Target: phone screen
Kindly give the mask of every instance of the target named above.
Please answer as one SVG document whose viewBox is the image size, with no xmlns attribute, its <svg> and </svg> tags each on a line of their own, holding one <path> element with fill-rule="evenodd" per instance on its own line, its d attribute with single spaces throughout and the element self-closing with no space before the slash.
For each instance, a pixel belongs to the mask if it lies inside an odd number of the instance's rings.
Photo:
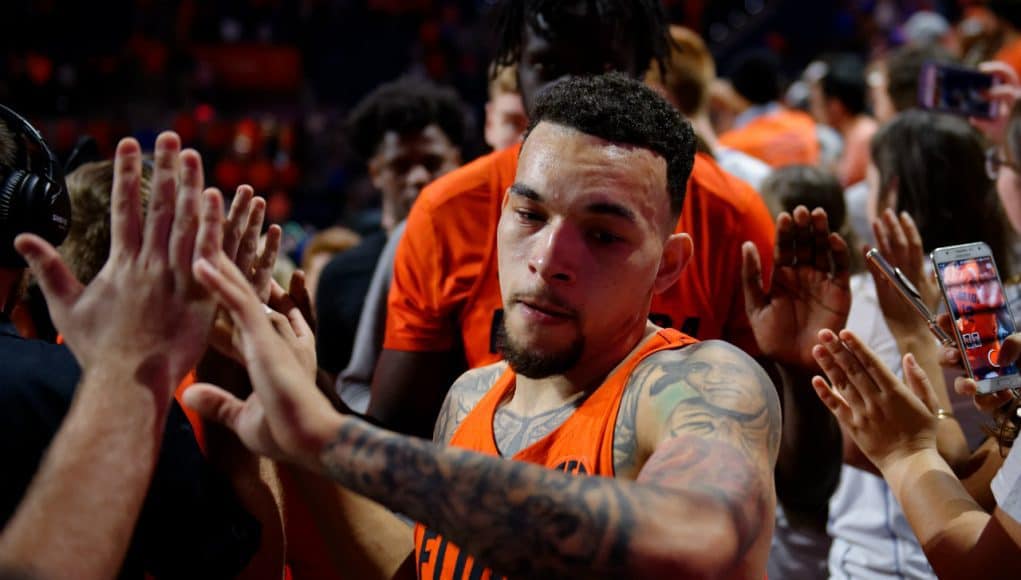
<svg viewBox="0 0 1021 580">
<path fill-rule="evenodd" d="M 937 264 L 938 271 L 972 374 L 976 380 L 993 379 L 1018 373 L 1018 368 L 1013 364 L 1001 367 L 998 363 L 999 352 L 1003 340 L 1016 331 L 1008 306 L 1005 293 L 997 275 L 995 264 L 991 256 L 977 257 L 950 261 Z"/>
<path fill-rule="evenodd" d="M 923 98 L 923 105 L 928 108 L 965 116 L 989 118 L 993 113 L 992 104 L 987 93 L 994 83 L 994 76 L 974 70 L 933 64 L 929 64 L 922 72 L 922 83 L 929 94 Z"/>
</svg>

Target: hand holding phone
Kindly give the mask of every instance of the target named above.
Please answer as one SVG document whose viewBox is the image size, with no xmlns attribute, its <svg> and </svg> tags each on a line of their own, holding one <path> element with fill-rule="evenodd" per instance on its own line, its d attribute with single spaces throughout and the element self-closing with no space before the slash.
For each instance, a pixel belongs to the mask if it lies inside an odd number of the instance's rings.
<svg viewBox="0 0 1021 580">
<path fill-rule="evenodd" d="M 874 275 L 880 276 L 888 282 L 900 297 L 918 317 L 924 321 L 930 330 L 943 345 L 951 346 L 955 344 L 953 339 L 940 328 L 933 313 L 928 308 L 919 291 L 915 286 L 900 269 L 891 265 L 876 248 L 872 248 L 865 255 L 866 261 Z M 887 314 L 885 307 L 883 315 Z M 876 291 L 881 291 L 878 287 Z"/>
<path fill-rule="evenodd" d="M 931 256 L 941 290 L 953 323 L 952 328 L 955 334 L 963 365 L 969 377 L 977 382 L 977 392 L 984 394 L 1002 390 L 1021 387 L 1021 373 L 1013 360 L 1005 356 L 1001 362 L 1000 354 L 1004 341 L 1016 331 L 999 275 L 989 246 L 981 242 L 934 249 Z"/>
<path fill-rule="evenodd" d="M 929 62 L 924 64 L 920 72 L 919 83 L 919 104 L 924 108 L 973 118 L 990 119 L 994 117 L 996 112 L 995 104 L 988 93 L 1000 81 L 995 75 L 973 69 L 943 64 Z"/>
</svg>

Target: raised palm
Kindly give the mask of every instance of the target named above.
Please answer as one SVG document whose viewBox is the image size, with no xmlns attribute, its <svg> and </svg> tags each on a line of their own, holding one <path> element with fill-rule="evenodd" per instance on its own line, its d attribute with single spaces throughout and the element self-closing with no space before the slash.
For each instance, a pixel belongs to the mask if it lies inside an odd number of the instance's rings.
<svg viewBox="0 0 1021 580">
<path fill-rule="evenodd" d="M 818 207 L 811 212 L 803 206 L 798 206 L 792 214 L 782 213 L 777 218 L 777 241 L 770 290 L 766 291 L 762 282 L 760 258 L 754 244 L 746 243 L 743 248 L 744 285 L 747 313 L 756 341 L 763 355 L 779 363 L 812 370 L 817 366 L 811 352 L 820 330 L 826 328 L 844 328 L 851 303 L 848 266 L 849 261 L 848 246 L 838 234 L 830 232 L 825 211 Z"/>
</svg>

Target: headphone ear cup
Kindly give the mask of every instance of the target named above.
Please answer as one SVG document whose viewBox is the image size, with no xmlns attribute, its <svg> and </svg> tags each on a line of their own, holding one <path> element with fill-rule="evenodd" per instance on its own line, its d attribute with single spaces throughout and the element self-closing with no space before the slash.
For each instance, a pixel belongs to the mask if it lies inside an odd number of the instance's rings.
<svg viewBox="0 0 1021 580">
<path fill-rule="evenodd" d="M 20 216 L 16 214 L 19 206 L 18 199 L 18 195 L 22 188 L 21 185 L 29 175 L 25 170 L 15 169 L 6 176 L 0 189 L 0 231 L 13 233 L 17 231 Z"/>
<path fill-rule="evenodd" d="M 0 268 L 21 268 L 27 265 L 14 248 L 13 243 L 14 239 L 20 231 L 19 222 L 23 221 L 19 211 L 18 196 L 21 189 L 21 185 L 27 175 L 24 170 L 12 170 L 4 179 L 0 191 Z"/>
<path fill-rule="evenodd" d="M 66 191 L 57 184 L 39 175 L 21 170 L 15 170 L 4 180 L 0 193 L 0 255 L 0 267 L 25 267 L 25 262 L 13 247 L 13 240 L 20 233 L 32 233 L 40 236 L 56 247 L 65 239 L 70 226 L 70 199 Z"/>
</svg>

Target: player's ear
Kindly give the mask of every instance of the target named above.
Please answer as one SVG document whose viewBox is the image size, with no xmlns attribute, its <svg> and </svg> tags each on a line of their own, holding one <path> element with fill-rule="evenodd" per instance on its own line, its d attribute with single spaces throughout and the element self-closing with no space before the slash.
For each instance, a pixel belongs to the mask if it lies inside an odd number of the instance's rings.
<svg viewBox="0 0 1021 580">
<path fill-rule="evenodd" d="M 685 233 L 676 233 L 669 236 L 664 245 L 661 259 L 654 286 L 654 292 L 658 294 L 664 291 L 675 283 L 693 255 L 693 244 L 689 235 Z"/>
</svg>

